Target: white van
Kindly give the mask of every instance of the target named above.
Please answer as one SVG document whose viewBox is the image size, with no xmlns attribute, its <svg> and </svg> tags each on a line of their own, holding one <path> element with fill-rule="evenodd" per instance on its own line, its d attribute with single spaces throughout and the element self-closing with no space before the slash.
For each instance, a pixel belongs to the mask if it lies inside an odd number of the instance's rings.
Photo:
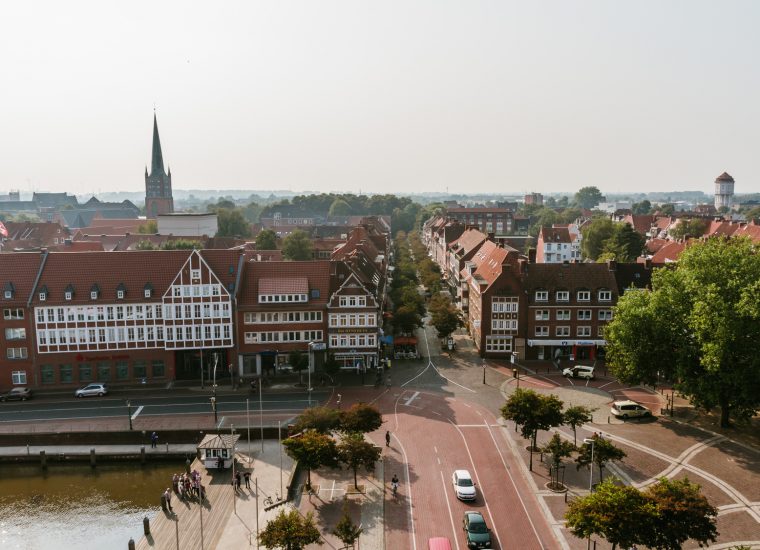
<svg viewBox="0 0 760 550">
<path fill-rule="evenodd" d="M 587 366 L 577 365 L 573 367 L 565 368 L 562 372 L 562 374 L 567 377 L 586 379 L 592 380 L 595 378 L 594 373 L 594 366 Z"/>
</svg>

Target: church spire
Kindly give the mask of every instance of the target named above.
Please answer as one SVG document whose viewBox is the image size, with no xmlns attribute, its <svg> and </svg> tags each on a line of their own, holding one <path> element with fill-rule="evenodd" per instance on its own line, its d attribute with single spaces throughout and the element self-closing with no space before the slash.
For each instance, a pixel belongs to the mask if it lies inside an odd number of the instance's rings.
<svg viewBox="0 0 760 550">
<path fill-rule="evenodd" d="M 159 175 L 165 175 L 161 146 L 157 125 L 157 121 L 155 111 L 154 112 L 154 124 L 153 133 L 152 156 L 151 169 L 150 176 Z"/>
</svg>

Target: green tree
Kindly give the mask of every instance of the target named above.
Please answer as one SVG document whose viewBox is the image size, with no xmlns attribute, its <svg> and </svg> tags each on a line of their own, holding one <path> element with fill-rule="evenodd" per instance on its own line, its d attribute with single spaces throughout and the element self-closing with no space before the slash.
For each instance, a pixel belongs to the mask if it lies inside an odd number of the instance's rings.
<svg viewBox="0 0 760 550">
<path fill-rule="evenodd" d="M 358 490 L 357 472 L 359 467 L 364 466 L 368 472 L 374 471 L 375 464 L 380 458 L 382 453 L 381 448 L 366 440 L 363 434 L 358 432 L 352 432 L 343 435 L 337 447 L 339 460 L 346 465 L 353 471 L 355 488 Z"/>
<path fill-rule="evenodd" d="M 333 354 L 328 354 L 326 359 L 323 365 L 323 369 L 325 373 L 331 377 L 333 377 L 340 372 L 340 365 L 335 358 Z"/>
<path fill-rule="evenodd" d="M 352 214 L 352 209 L 350 205 L 344 199 L 336 198 L 332 203 L 328 212 L 328 216 L 332 217 L 339 216 L 348 216 Z"/>
<path fill-rule="evenodd" d="M 584 257 L 596 261 L 605 250 L 606 243 L 615 231 L 615 224 L 609 218 L 596 218 L 581 229 L 582 234 L 581 249 Z"/>
<path fill-rule="evenodd" d="M 632 208 L 632 214 L 637 215 L 641 215 L 650 214 L 652 210 L 652 206 L 650 200 L 645 199 L 640 202 L 633 203 Z"/>
<path fill-rule="evenodd" d="M 697 238 L 703 236 L 708 226 L 708 221 L 703 219 L 697 218 L 690 219 L 681 218 L 677 224 L 668 230 L 669 236 L 675 239 L 684 239 L 690 237 Z"/>
<path fill-rule="evenodd" d="M 639 255 L 644 251 L 646 240 L 644 236 L 636 232 L 630 224 L 626 223 L 624 224 L 616 224 L 613 234 L 604 242 L 604 252 L 613 255 L 616 260 L 620 262 L 634 262 Z"/>
<path fill-rule="evenodd" d="M 562 459 L 570 456 L 576 449 L 575 445 L 565 440 L 556 432 L 547 444 L 542 447 L 541 452 L 550 456 L 549 464 L 551 467 L 552 478 L 550 482 L 554 488 L 560 488 L 559 475 L 559 468 L 562 463 Z"/>
<path fill-rule="evenodd" d="M 304 410 L 301 414 L 297 416 L 294 425 L 295 432 L 302 432 L 308 430 L 313 430 L 325 434 L 329 434 L 340 427 L 341 421 L 340 411 L 331 407 L 318 406 L 320 407 L 311 407 Z"/>
<path fill-rule="evenodd" d="M 298 435 L 285 439 L 283 442 L 286 452 L 291 458 L 307 469 L 307 487 L 311 489 L 311 479 L 310 475 L 312 470 L 323 466 L 334 467 L 338 465 L 337 448 L 335 441 L 328 435 L 312 430 L 308 430 Z"/>
<path fill-rule="evenodd" d="M 135 246 L 136 251 L 137 250 L 158 250 L 158 247 L 150 241 L 148 240 L 140 240 Z"/>
<path fill-rule="evenodd" d="M 585 443 L 580 447 L 578 456 L 576 457 L 577 469 L 585 466 L 592 467 L 592 453 L 593 455 L 593 464 L 598 467 L 600 482 L 603 478 L 603 469 L 609 462 L 620 461 L 626 456 L 626 453 L 606 439 L 596 434 L 591 438 L 595 443 Z"/>
<path fill-rule="evenodd" d="M 411 333 L 417 328 L 422 326 L 422 318 L 416 308 L 404 305 L 400 307 L 395 311 L 391 320 L 395 330 L 398 333 Z"/>
<path fill-rule="evenodd" d="M 353 404 L 350 408 L 340 413 L 340 430 L 344 432 L 351 432 L 368 433 L 377 430 L 383 424 L 382 415 L 376 407 L 361 402 Z"/>
<path fill-rule="evenodd" d="M 625 383 L 654 383 L 660 375 L 676 381 L 676 389 L 698 406 L 709 410 L 717 406 L 721 409 L 720 424 L 724 427 L 729 426 L 732 417 L 748 420 L 760 407 L 760 359 L 755 344 L 760 337 L 760 255 L 752 242 L 747 238 L 714 239 L 693 244 L 685 249 L 674 269 L 661 269 L 653 273 L 652 292 L 625 293 L 617 303 L 615 316 L 605 329 L 608 361 L 615 376 Z"/>
<path fill-rule="evenodd" d="M 282 246 L 282 252 L 284 259 L 292 261 L 307 261 L 313 259 L 313 247 L 310 238 L 306 232 L 297 229 L 284 238 Z"/>
<path fill-rule="evenodd" d="M 460 312 L 454 305 L 449 298 L 443 296 L 439 293 L 431 298 L 430 303 L 429 310 L 431 317 L 430 324 L 435 327 L 439 337 L 446 338 L 463 324 Z"/>
<path fill-rule="evenodd" d="M 160 244 L 160 250 L 185 250 L 200 249 L 201 245 L 199 241 L 195 241 L 186 239 L 170 239 L 172 240 L 167 240 Z"/>
<path fill-rule="evenodd" d="M 335 528 L 332 532 L 346 547 L 350 546 L 354 548 L 355 543 L 359 538 L 363 531 L 363 529 L 355 524 L 352 520 L 348 510 L 348 501 L 344 501 L 343 508 L 343 513 Z"/>
<path fill-rule="evenodd" d="M 295 350 L 290 352 L 288 358 L 289 363 L 293 370 L 299 374 L 299 384 L 302 384 L 302 371 L 309 367 L 309 359 L 308 355 L 304 354 L 301 351 Z"/>
<path fill-rule="evenodd" d="M 158 232 L 157 224 L 156 220 L 145 220 L 147 221 L 139 225 L 137 229 L 138 233 L 143 234 L 157 234 Z"/>
<path fill-rule="evenodd" d="M 276 250 L 277 246 L 277 238 L 275 232 L 270 229 L 263 229 L 256 237 L 255 244 L 257 250 Z"/>
<path fill-rule="evenodd" d="M 585 209 L 592 209 L 605 199 L 598 188 L 594 186 L 589 186 L 579 189 L 574 196 L 574 203 L 579 207 Z"/>
<path fill-rule="evenodd" d="M 611 478 L 599 484 L 596 491 L 584 497 L 571 500 L 565 513 L 566 525 L 575 536 L 583 539 L 596 535 L 612 543 L 612 550 L 616 549 L 619 544 L 622 549 L 641 543 L 642 533 L 651 532 L 657 511 L 655 505 L 634 487 L 617 485 Z"/>
<path fill-rule="evenodd" d="M 512 394 L 501 409 L 502 418 L 514 421 L 520 427 L 522 436 L 531 441 L 529 468 L 532 472 L 532 455 L 536 447 L 537 434 L 539 430 L 547 430 L 553 427 L 561 425 L 563 421 L 562 409 L 563 403 L 554 395 L 541 395 L 533 390 L 517 388 Z"/>
<path fill-rule="evenodd" d="M 577 432 L 576 434 L 577 427 L 591 421 L 593 417 L 593 411 L 596 410 L 585 406 L 578 405 L 569 407 L 563 412 L 563 423 L 571 427 L 574 435 L 574 440 L 573 444 L 577 446 Z"/>
<path fill-rule="evenodd" d="M 664 550 L 680 550 L 684 542 L 690 539 L 697 541 L 701 546 L 717 540 L 717 532 L 716 523 L 717 511 L 700 492 L 700 486 L 690 482 L 687 478 L 680 480 L 670 480 L 663 477 L 644 491 L 644 495 L 650 499 L 656 507 L 656 518 L 654 522 L 654 529 L 647 533 L 643 543 L 651 547 Z"/>
<path fill-rule="evenodd" d="M 675 206 L 672 204 L 661 204 L 663 205 L 659 205 L 658 210 L 661 214 L 669 216 L 672 215 L 675 211 Z"/>
<path fill-rule="evenodd" d="M 313 513 L 309 511 L 304 518 L 296 508 L 288 511 L 281 510 L 274 520 L 270 520 L 258 536 L 259 541 L 266 549 L 301 550 L 310 544 L 323 545 L 320 533 L 314 522 Z"/>
<path fill-rule="evenodd" d="M 220 208 L 216 210 L 218 227 L 216 236 L 223 237 L 249 237 L 251 233 L 249 224 L 244 217 L 240 209 L 234 209 Z"/>
</svg>

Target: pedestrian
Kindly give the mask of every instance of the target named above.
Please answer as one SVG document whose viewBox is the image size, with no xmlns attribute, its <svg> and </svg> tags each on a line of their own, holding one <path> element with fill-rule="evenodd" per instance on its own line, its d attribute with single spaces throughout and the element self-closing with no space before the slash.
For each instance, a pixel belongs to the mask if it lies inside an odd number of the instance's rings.
<svg viewBox="0 0 760 550">
<path fill-rule="evenodd" d="M 151 435 L 151 447 L 153 448 L 157 448 L 158 435 L 154 430 Z"/>
<path fill-rule="evenodd" d="M 386 431 L 385 438 L 387 448 L 388 446 L 389 448 L 390 444 L 391 436 L 390 431 Z"/>
<path fill-rule="evenodd" d="M 221 470 L 224 469 L 224 462 L 221 456 L 219 456 L 217 460 L 216 468 Z"/>
<path fill-rule="evenodd" d="M 235 474 L 235 488 L 236 492 L 240 490 L 241 484 L 241 475 L 239 471 L 238 470 Z"/>
<path fill-rule="evenodd" d="M 173 509 L 171 503 L 171 492 L 170 488 L 166 488 L 164 495 L 169 512 L 173 512 Z"/>
<path fill-rule="evenodd" d="M 249 489 L 251 488 L 250 481 L 251 473 L 248 471 L 247 470 L 244 474 L 245 484 L 246 488 Z"/>
</svg>

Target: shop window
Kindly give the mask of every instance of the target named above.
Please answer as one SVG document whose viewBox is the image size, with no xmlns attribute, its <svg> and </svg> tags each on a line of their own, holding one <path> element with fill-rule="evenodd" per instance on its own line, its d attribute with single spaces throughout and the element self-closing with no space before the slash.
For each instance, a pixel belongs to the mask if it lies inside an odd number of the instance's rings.
<svg viewBox="0 0 760 550">
<path fill-rule="evenodd" d="M 115 365 L 116 367 L 116 380 L 125 380 L 129 378 L 129 369 L 127 361 L 117 361 Z"/>
<path fill-rule="evenodd" d="M 55 384 L 55 376 L 54 367 L 51 365 L 41 365 L 40 369 L 41 381 L 42 385 L 51 384 Z"/>
<path fill-rule="evenodd" d="M 69 383 L 73 382 L 72 370 L 72 366 L 69 364 L 63 364 L 59 366 L 59 379 L 60 383 Z"/>
<path fill-rule="evenodd" d="M 79 382 L 88 382 L 92 381 L 92 366 L 85 364 L 79 364 Z"/>
<path fill-rule="evenodd" d="M 102 382 L 109 382 L 111 379 L 111 364 L 108 362 L 97 362 L 97 381 Z"/>
<path fill-rule="evenodd" d="M 152 363 L 152 376 L 155 378 L 160 378 L 165 376 L 165 365 L 163 360 L 153 360 Z"/>
<path fill-rule="evenodd" d="M 136 378 L 143 378 L 147 376 L 147 368 L 146 361 L 140 360 L 136 360 L 138 361 L 133 361 L 132 365 L 133 369 L 133 376 Z"/>
</svg>

